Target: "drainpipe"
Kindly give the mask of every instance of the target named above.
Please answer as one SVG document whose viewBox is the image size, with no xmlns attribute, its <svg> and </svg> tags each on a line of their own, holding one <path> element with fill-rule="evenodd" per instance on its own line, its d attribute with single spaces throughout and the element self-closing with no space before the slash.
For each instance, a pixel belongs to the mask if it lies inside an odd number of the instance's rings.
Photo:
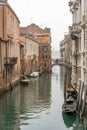
<svg viewBox="0 0 87 130">
<path fill-rule="evenodd" d="M 3 19 L 2 17 L 2 21 L 3 33 L 3 41 L 4 39 L 4 4 L 3 6 L 2 15 Z"/>
<path fill-rule="evenodd" d="M 6 84 L 7 82 L 7 41 L 6 43 Z"/>
<path fill-rule="evenodd" d="M 6 52 L 6 84 L 7 82 L 7 46 L 8 40 L 2 40 L 0 37 L 0 45 L 1 43 L 1 42 L 6 44 L 5 48 Z M 2 65 L 2 59 L 1 61 L 1 65 Z M 1 56 L 2 58 L 2 54 L 1 52 Z M 1 66 L 1 67 L 2 67 L 3 66 Z"/>
<path fill-rule="evenodd" d="M 7 83 L 7 42 L 5 42 L 6 46 L 6 85 Z M 4 36 L 4 28 L 5 30 L 4 23 L 4 4 L 3 6 L 3 13 L 2 11 L 3 15 L 3 24 L 2 22 L 3 26 L 2 25 L 3 28 L 3 41 L 5 37 Z"/>
<path fill-rule="evenodd" d="M 0 67 L 2 73 L 2 56 L 1 45 L 1 37 L 0 39 L 0 56 L 1 62 L 0 60 L 1 67 L 0 65 L 1 69 Z"/>
<path fill-rule="evenodd" d="M 76 84 L 75 88 L 77 85 L 77 64 L 78 54 L 77 56 L 78 50 L 77 51 L 78 47 L 78 41 L 77 39 L 75 45 L 76 43 Z"/>
<path fill-rule="evenodd" d="M 7 45 L 8 41 L 5 41 L 4 37 L 5 38 L 4 32 L 5 33 L 4 29 L 5 30 L 4 20 L 5 21 L 4 15 L 5 11 L 4 5 L 3 4 L 2 15 L 2 22 L 3 32 L 2 37 L 3 35 L 3 42 L 5 42 L 6 46 L 6 84 L 7 82 Z"/>
</svg>

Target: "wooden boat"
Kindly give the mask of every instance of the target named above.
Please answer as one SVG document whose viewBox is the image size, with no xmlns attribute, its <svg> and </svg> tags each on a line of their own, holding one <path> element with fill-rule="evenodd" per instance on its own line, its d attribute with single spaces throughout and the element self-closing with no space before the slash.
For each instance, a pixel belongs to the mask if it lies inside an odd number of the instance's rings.
<svg viewBox="0 0 87 130">
<path fill-rule="evenodd" d="M 70 95 L 66 98 L 66 100 L 63 105 L 62 107 L 62 111 L 65 113 L 72 113 L 76 112 L 77 104 L 75 99 Z"/>
<path fill-rule="evenodd" d="M 33 78 L 38 77 L 39 77 L 39 72 L 34 72 L 32 73 L 31 73 L 29 77 Z"/>
<path fill-rule="evenodd" d="M 30 80 L 26 77 L 23 77 L 20 81 L 21 83 L 26 84 L 30 84 Z"/>
</svg>

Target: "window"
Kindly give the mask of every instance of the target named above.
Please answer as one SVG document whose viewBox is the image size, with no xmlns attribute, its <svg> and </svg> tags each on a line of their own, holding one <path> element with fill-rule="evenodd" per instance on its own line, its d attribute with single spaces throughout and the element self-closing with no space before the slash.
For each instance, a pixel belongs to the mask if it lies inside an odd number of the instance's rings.
<svg viewBox="0 0 87 130">
<path fill-rule="evenodd" d="M 44 63 L 44 67 L 48 66 L 46 65 L 48 64 Z"/>
<path fill-rule="evenodd" d="M 43 55 L 43 59 L 46 60 L 48 56 L 47 55 Z"/>
<path fill-rule="evenodd" d="M 43 46 L 43 50 L 46 51 L 48 50 L 48 47 L 47 46 Z"/>
</svg>

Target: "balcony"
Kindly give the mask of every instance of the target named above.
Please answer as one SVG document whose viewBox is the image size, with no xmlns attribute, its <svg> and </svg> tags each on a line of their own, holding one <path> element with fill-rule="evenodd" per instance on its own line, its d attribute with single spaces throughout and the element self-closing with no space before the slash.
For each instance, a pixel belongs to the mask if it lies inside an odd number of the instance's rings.
<svg viewBox="0 0 87 130">
<path fill-rule="evenodd" d="M 70 2 L 68 2 L 68 6 L 70 6 L 70 12 L 73 14 L 77 9 L 78 11 L 80 0 L 74 0 L 76 1 L 70 0 Z"/>
<path fill-rule="evenodd" d="M 79 6 L 80 0 L 75 0 L 73 3 L 73 8 L 75 11 L 78 10 Z"/>
<path fill-rule="evenodd" d="M 73 1 L 69 1 L 71 2 L 68 2 L 68 6 L 72 7 L 71 6 L 73 5 Z"/>
<path fill-rule="evenodd" d="M 79 36 L 78 35 L 76 32 L 72 32 L 71 35 L 71 39 L 73 40 L 77 40 Z"/>
<path fill-rule="evenodd" d="M 4 65 L 11 66 L 15 65 L 17 62 L 17 57 L 4 57 Z"/>
<path fill-rule="evenodd" d="M 79 33 L 81 33 L 81 29 L 79 24 L 77 23 L 75 24 L 73 24 L 72 27 L 71 37 L 73 40 L 77 40 L 79 37 Z"/>
</svg>

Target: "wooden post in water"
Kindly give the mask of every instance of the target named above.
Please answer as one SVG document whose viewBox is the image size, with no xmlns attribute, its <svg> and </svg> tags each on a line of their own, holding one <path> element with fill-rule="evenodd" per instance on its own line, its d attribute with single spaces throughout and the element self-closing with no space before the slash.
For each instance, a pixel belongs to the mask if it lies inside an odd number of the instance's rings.
<svg viewBox="0 0 87 130">
<path fill-rule="evenodd" d="M 81 84 L 81 80 L 79 80 L 79 87 L 77 95 L 77 110 L 79 110 L 79 102 L 80 94 Z"/>
<path fill-rule="evenodd" d="M 80 112 L 82 103 L 82 97 L 84 85 L 84 82 L 81 81 L 81 86 L 79 96 L 78 109 L 79 113 Z"/>
<path fill-rule="evenodd" d="M 64 82 L 64 100 L 66 100 L 66 92 L 67 80 L 67 71 L 65 67 L 65 71 Z"/>
<path fill-rule="evenodd" d="M 80 119 L 83 120 L 84 120 L 85 109 L 86 103 L 86 99 L 87 89 L 87 85 L 84 85 L 84 88 L 82 98 L 82 104 L 80 114 Z"/>
</svg>

